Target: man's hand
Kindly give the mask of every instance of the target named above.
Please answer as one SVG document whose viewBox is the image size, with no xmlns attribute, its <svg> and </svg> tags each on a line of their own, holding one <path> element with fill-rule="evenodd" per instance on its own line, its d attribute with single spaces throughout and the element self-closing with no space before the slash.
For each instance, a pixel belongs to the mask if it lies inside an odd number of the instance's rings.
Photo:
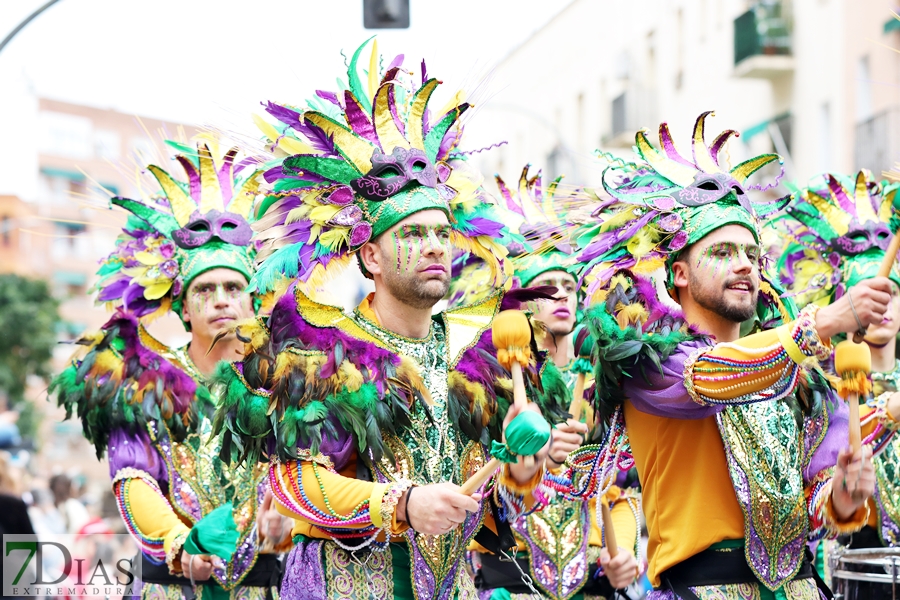
<svg viewBox="0 0 900 600">
<path fill-rule="evenodd" d="M 258 513 L 258 519 L 257 528 L 262 541 L 260 545 L 260 550 L 270 552 L 284 540 L 284 538 L 290 534 L 292 527 L 292 521 L 278 512 L 273 502 L 273 495 L 270 489 L 267 489 Z"/>
<path fill-rule="evenodd" d="M 417 532 L 432 535 L 438 535 L 447 533 L 464 522 L 469 513 L 478 512 L 482 495 L 477 493 L 470 496 L 459 493 L 460 487 L 451 483 L 440 483 L 415 487 L 411 496 L 408 490 L 397 505 L 397 516 L 399 520 L 404 521 Z"/>
<path fill-rule="evenodd" d="M 183 576 L 194 581 L 205 581 L 210 579 L 214 567 L 223 567 L 221 559 L 207 555 L 192 555 L 183 550 L 180 557 Z"/>
<path fill-rule="evenodd" d="M 570 453 L 580 448 L 584 441 L 584 437 L 588 431 L 587 425 L 573 419 L 568 419 L 566 423 L 556 425 L 552 431 L 551 435 L 550 446 L 548 452 L 548 459 L 551 467 L 559 467 L 564 463 Z"/>
<path fill-rule="evenodd" d="M 860 453 L 854 455 L 849 447 L 842 449 L 839 455 L 832 482 L 832 502 L 837 517 L 842 520 L 848 520 L 874 494 L 875 484 L 875 478 L 874 467 L 871 459 L 872 451 L 869 446 L 863 446 Z"/>
<path fill-rule="evenodd" d="M 617 556 L 611 559 L 608 550 L 604 546 L 600 553 L 600 564 L 603 569 L 606 576 L 614 589 L 622 589 L 628 587 L 634 580 L 639 570 L 638 564 L 634 556 L 628 551 L 620 547 Z"/>
<path fill-rule="evenodd" d="M 816 315 L 816 329 L 820 338 L 825 341 L 838 334 L 858 332 L 861 323 L 863 328 L 882 322 L 891 300 L 891 281 L 883 276 L 865 280 L 854 286 L 838 300 L 828 306 L 821 308 Z M 859 324 L 853 313 L 850 302 L 851 294 L 853 301 L 853 306 L 859 319 Z"/>
<path fill-rule="evenodd" d="M 549 440 L 534 456 L 534 459 L 526 465 L 525 457 L 519 456 L 517 462 L 510 465 L 510 472 L 513 478 L 519 483 L 524 484 L 532 480 L 546 459 L 550 444 Z M 518 414 L 525 411 L 530 411 L 538 414 L 542 414 L 538 405 L 532 402 L 528 402 L 521 410 L 517 408 L 515 404 L 511 404 L 503 422 L 503 432 Z"/>
</svg>

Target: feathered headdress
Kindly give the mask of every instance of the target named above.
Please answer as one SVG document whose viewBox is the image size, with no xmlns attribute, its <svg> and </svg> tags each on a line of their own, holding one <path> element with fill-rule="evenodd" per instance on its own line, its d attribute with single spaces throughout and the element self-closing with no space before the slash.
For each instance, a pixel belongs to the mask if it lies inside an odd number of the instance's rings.
<svg viewBox="0 0 900 600">
<path fill-rule="evenodd" d="M 783 216 L 769 227 L 787 231 L 788 235 L 777 264 L 778 277 L 800 306 L 813 302 L 826 304 L 842 296 L 846 289 L 865 279 L 875 276 L 890 242 L 893 233 L 900 225 L 900 198 L 897 194 L 900 183 L 878 183 L 868 170 L 860 170 L 855 178 L 832 174 L 814 179 L 809 186 L 794 195 Z M 890 277 L 900 286 L 900 274 L 895 267 Z"/>
<path fill-rule="evenodd" d="M 171 310 L 179 313 L 183 292 L 194 278 L 211 269 L 222 267 L 237 271 L 250 280 L 255 252 L 249 221 L 257 194 L 259 170 L 240 177 L 241 171 L 254 161 L 235 163 L 238 149 L 231 149 L 216 163 L 207 144 L 198 144 L 196 152 L 184 145 L 166 142 L 181 152 L 176 158 L 186 173 L 187 181 L 179 181 L 155 164 L 147 167 L 161 188 L 161 193 L 139 201 L 120 197 L 112 198 L 112 203 L 126 209 L 132 214 L 112 253 L 102 261 L 99 271 L 100 279 L 96 286 L 98 302 L 112 303 L 141 318 L 150 319 Z"/>
<path fill-rule="evenodd" d="M 504 205 L 511 215 L 507 226 L 519 234 L 508 237 L 507 250 L 512 258 L 514 273 L 520 287 L 528 287 L 534 279 L 543 273 L 552 270 L 563 270 L 577 276 L 577 268 L 569 262 L 572 248 L 565 234 L 567 226 L 566 219 L 559 213 L 564 203 L 558 191 L 562 177 L 555 178 L 544 190 L 541 171 L 529 177 L 530 164 L 523 168 L 516 188 L 510 188 L 498 173 L 495 177 Z M 467 253 L 460 253 L 454 260 L 454 275 L 450 293 L 450 305 L 473 304 L 487 296 L 491 291 L 489 273 L 483 261 Z M 566 203 L 571 194 L 566 193 Z"/>
<path fill-rule="evenodd" d="M 272 189 L 260 207 L 255 228 L 262 245 L 258 256 L 259 267 L 250 288 L 267 292 L 279 276 L 297 277 L 315 287 L 339 265 L 346 264 L 359 248 L 414 212 L 430 209 L 444 210 L 452 224 L 451 244 L 482 259 L 489 265 L 494 283 L 505 278 L 506 231 L 496 207 L 481 186 L 483 177 L 453 155 L 462 135 L 461 116 L 471 107 L 457 94 L 446 108 L 431 114 L 430 101 L 440 82 L 428 76 L 423 62 L 420 86 L 413 83 L 411 74 L 402 68 L 403 55 L 397 57 L 380 73 L 377 46 L 373 44 L 366 81 L 359 75 L 358 62 L 367 41 L 354 52 L 348 68 L 348 85 L 337 93 L 319 91 L 307 110 L 268 102 L 266 111 L 283 124 L 277 128 L 257 118 L 277 159 L 264 174 Z"/>
<path fill-rule="evenodd" d="M 739 135 L 733 130 L 727 130 L 716 137 L 711 146 L 705 142 L 705 119 L 713 113 L 705 112 L 696 119 L 692 140 L 692 162 L 676 151 L 667 123 L 662 123 L 659 128 L 660 150 L 648 141 L 645 131 L 637 132 L 635 151 L 641 160 L 634 164 L 614 158 L 603 173 L 603 188 L 611 198 L 600 203 L 590 218 L 576 229 L 574 242 L 578 248 L 577 261 L 584 265 L 582 274 L 588 286 L 589 300 L 597 301 L 597 293 L 605 287 L 616 273 L 628 269 L 640 273 L 649 273 L 663 266 L 684 248 L 724 225 L 737 224 L 745 226 L 759 239 L 759 220 L 780 209 L 786 201 L 754 202 L 747 195 L 747 189 L 768 189 L 777 186 L 780 175 L 769 186 L 747 185 L 748 178 L 762 167 L 781 160 L 776 154 L 763 154 L 730 168 L 724 146 L 730 137 Z"/>
</svg>

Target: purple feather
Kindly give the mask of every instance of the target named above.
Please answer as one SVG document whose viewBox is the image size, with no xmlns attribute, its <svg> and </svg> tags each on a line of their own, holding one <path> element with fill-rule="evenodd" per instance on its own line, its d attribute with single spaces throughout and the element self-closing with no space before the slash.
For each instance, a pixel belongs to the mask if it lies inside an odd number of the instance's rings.
<svg viewBox="0 0 900 600">
<path fill-rule="evenodd" d="M 129 279 L 119 279 L 104 287 L 98 296 L 98 301 L 102 302 L 106 302 L 121 298 L 130 281 Z"/>
<path fill-rule="evenodd" d="M 313 148 L 329 156 L 336 156 L 338 153 L 334 146 L 332 139 L 324 130 L 305 119 L 302 125 L 295 130 L 302 134 Z"/>
<path fill-rule="evenodd" d="M 617 246 L 617 245 L 630 239 L 651 220 L 659 215 L 658 211 L 650 210 L 639 218 L 631 222 L 626 226 L 619 229 L 601 234 L 584 249 L 579 255 L 578 259 L 582 262 L 589 262 L 605 254 Z"/>
<path fill-rule="evenodd" d="M 340 107 L 340 104 L 338 98 L 335 93 L 329 91 L 317 90 L 316 95 L 325 100 L 334 104 L 335 105 Z"/>
<path fill-rule="evenodd" d="M 183 155 L 178 155 L 176 159 L 182 166 L 188 176 L 190 184 L 190 196 L 195 202 L 199 202 L 200 198 L 201 183 L 199 174 L 189 159 Z"/>
<path fill-rule="evenodd" d="M 351 128 L 356 134 L 377 145 L 378 139 L 372 122 L 364 111 L 351 91 L 345 90 L 344 96 L 346 108 L 345 109 L 345 114 L 347 121 Z"/>
<path fill-rule="evenodd" d="M 302 114 L 296 111 L 274 103 L 270 101 L 263 105 L 266 111 L 267 112 L 281 122 L 298 131 L 302 126 Z"/>
<path fill-rule="evenodd" d="M 425 63 L 424 57 L 421 62 L 421 72 L 422 80 L 421 85 L 424 86 L 428 79 L 427 72 L 426 61 Z"/>
<path fill-rule="evenodd" d="M 402 64 L 404 59 L 404 54 L 399 54 L 392 60 L 387 69 L 388 71 L 395 68 L 399 68 Z"/>
<path fill-rule="evenodd" d="M 505 226 L 504 224 L 484 217 L 475 217 L 465 221 L 460 221 L 460 225 L 468 237 L 472 237 L 482 235 L 489 236 L 493 238 L 499 237 Z"/>
<path fill-rule="evenodd" d="M 233 188 L 234 184 L 233 177 L 233 163 L 237 152 L 237 148 L 232 148 L 227 152 L 223 158 L 222 164 L 218 172 L 218 177 L 225 207 L 227 207 L 231 201 L 233 196 Z"/>
</svg>

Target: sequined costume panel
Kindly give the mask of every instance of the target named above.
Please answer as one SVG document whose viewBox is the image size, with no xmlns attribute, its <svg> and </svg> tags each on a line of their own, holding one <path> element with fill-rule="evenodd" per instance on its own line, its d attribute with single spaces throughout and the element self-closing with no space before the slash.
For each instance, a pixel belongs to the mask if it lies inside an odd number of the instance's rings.
<svg viewBox="0 0 900 600">
<path fill-rule="evenodd" d="M 745 526 L 746 558 L 757 577 L 773 590 L 792 578 L 800 568 L 808 529 L 808 515 L 805 500 L 805 488 L 802 476 L 802 433 L 788 404 L 781 402 L 766 402 L 749 405 L 725 408 L 717 418 L 728 459 L 729 469 L 739 502 L 745 514 Z"/>
<path fill-rule="evenodd" d="M 879 534 L 884 544 L 890 546 L 896 546 L 900 541 L 900 437 L 894 435 L 884 448 L 873 460 L 876 474 L 876 491 L 874 499 L 880 525 Z M 888 392 L 895 392 L 900 390 L 900 361 L 896 362 L 894 371 L 890 373 L 872 373 L 872 378 L 875 396 Z"/>
<path fill-rule="evenodd" d="M 189 600 L 181 586 L 172 585 L 150 584 L 143 584 L 141 596 L 142 600 Z M 271 589 L 271 596 L 267 598 L 268 589 L 259 587 L 240 587 L 229 591 L 228 600 L 276 600 L 280 600 L 281 596 L 276 588 Z M 199 585 L 195 589 L 195 600 L 206 600 L 211 598 L 207 586 Z"/>
<path fill-rule="evenodd" d="M 219 438 L 211 439 L 212 427 L 210 420 L 204 417 L 194 431 L 182 443 L 172 443 L 166 429 L 155 422 L 150 425 L 151 438 L 164 460 L 169 482 L 168 496 L 175 512 L 195 523 L 216 508 L 231 501 L 233 508 L 233 515 L 239 534 L 236 550 L 230 562 L 223 568 L 213 570 L 213 578 L 227 590 L 235 588 L 256 563 L 256 513 L 265 493 L 267 469 L 263 466 L 227 466 L 219 457 Z M 187 347 L 171 350 L 173 361 L 202 383 L 202 375 L 197 371 L 187 353 Z"/>
<path fill-rule="evenodd" d="M 539 588 L 554 598 L 569 598 L 580 590 L 588 576 L 587 552 L 590 524 L 589 506 L 587 502 L 558 499 L 542 510 L 514 523 L 513 529 L 519 539 L 527 544 L 531 574 Z"/>
</svg>

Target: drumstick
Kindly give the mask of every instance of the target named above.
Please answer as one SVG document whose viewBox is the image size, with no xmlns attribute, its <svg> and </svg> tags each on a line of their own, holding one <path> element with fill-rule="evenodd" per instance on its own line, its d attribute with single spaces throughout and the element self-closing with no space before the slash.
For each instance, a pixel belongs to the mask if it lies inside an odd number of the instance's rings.
<svg viewBox="0 0 900 600">
<path fill-rule="evenodd" d="M 576 379 L 573 395 L 573 398 L 568 411 L 570 414 L 572 419 L 579 422 L 581 416 L 586 374 L 582 373 L 578 373 Z"/>
<path fill-rule="evenodd" d="M 580 420 L 584 398 L 584 391 L 586 380 L 586 375 L 591 367 L 591 352 L 594 345 L 594 341 L 586 327 L 582 326 L 577 332 L 574 337 L 575 349 L 577 358 L 571 369 L 577 373 L 573 397 L 569 410 L 572 419 L 576 421 Z"/>
<path fill-rule="evenodd" d="M 845 340 L 837 345 L 835 349 L 835 371 L 841 378 L 837 385 L 838 394 L 848 402 L 849 412 L 849 441 L 854 454 L 861 450 L 861 431 L 859 415 L 859 396 L 865 396 L 869 393 L 871 386 L 868 375 L 871 370 L 871 354 L 868 345 Z"/>
<path fill-rule="evenodd" d="M 610 509 L 607 503 L 604 502 L 603 499 L 598 499 L 601 505 L 601 512 L 605 546 L 611 559 L 615 557 L 619 552 Z"/>
<path fill-rule="evenodd" d="M 469 496 L 476 492 L 483 484 L 487 482 L 490 478 L 501 466 L 502 462 L 496 458 L 491 458 L 487 463 L 461 485 L 460 494 Z"/>
<path fill-rule="evenodd" d="M 523 312 L 516 310 L 507 310 L 499 313 L 495 318 L 492 324 L 492 341 L 497 350 L 497 356 L 499 363 L 510 371 L 513 385 L 513 394 L 514 406 L 521 411 L 527 404 L 522 367 L 523 362 L 527 364 L 531 356 L 531 326 Z M 532 468 L 534 464 L 534 456 L 526 456 L 523 462 L 527 468 Z"/>
<path fill-rule="evenodd" d="M 878 271 L 877 276 L 882 277 L 887 277 L 889 276 L 898 252 L 900 249 L 900 231 L 897 231 L 892 239 L 883 259 Z M 853 333 L 853 341 L 860 344 L 864 338 L 864 333 L 858 332 Z"/>
</svg>

